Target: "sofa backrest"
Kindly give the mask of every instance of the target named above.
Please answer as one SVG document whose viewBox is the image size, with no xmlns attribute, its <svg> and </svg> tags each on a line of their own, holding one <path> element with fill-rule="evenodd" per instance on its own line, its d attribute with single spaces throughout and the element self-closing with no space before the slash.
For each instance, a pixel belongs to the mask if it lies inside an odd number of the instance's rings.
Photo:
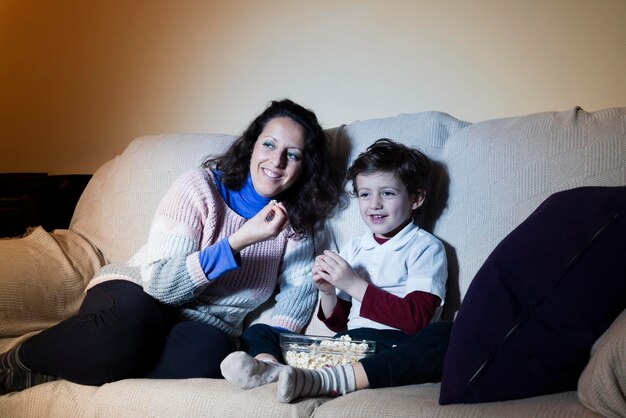
<svg viewBox="0 0 626 418">
<path fill-rule="evenodd" d="M 376 139 L 386 137 L 419 148 L 431 158 L 434 167 L 433 190 L 418 221 L 425 228 L 440 238 L 447 247 L 450 276 L 444 317 L 452 317 L 475 274 L 497 243 L 528 216 L 546 197 L 557 191 L 585 185 L 617 186 L 626 184 L 626 108 L 615 108 L 589 113 L 578 108 L 560 112 L 547 112 L 510 118 L 495 119 L 471 124 L 440 112 L 425 112 L 356 122 L 326 130 L 335 162 L 344 168 Z M 109 262 L 126 262 L 146 240 L 151 220 L 159 201 L 171 183 L 182 171 L 199 165 L 207 155 L 223 152 L 235 137 L 229 135 L 190 134 L 173 134 L 137 138 L 121 154 L 98 169 L 80 199 L 69 228 L 81 234 L 101 250 Z M 355 199 L 346 195 L 345 204 L 337 214 L 316 232 L 316 246 L 318 253 L 326 248 L 338 249 L 350 237 L 365 231 Z M 310 334 L 329 334 L 325 327 L 314 320 L 306 331 Z M 263 308 L 267 315 L 271 302 Z"/>
<path fill-rule="evenodd" d="M 151 220 L 159 202 L 167 189 L 178 175 L 186 169 L 198 167 L 207 155 L 222 153 L 235 137 L 231 135 L 194 134 L 164 134 L 164 135 L 140 137 L 132 141 L 122 153 L 103 165 L 97 170 L 80 198 L 72 218 L 70 229 L 82 234 L 98 247 L 109 262 L 126 262 L 147 239 Z M 332 163 L 347 167 L 348 163 L 376 139 L 383 137 L 392 138 L 420 148 L 435 160 L 440 161 L 446 137 L 467 124 L 440 112 L 425 112 L 416 114 L 357 122 L 326 130 L 331 151 L 336 160 Z M 329 223 L 330 240 L 334 239 L 339 246 L 349 234 L 362 230 L 363 226 L 354 202 L 346 196 L 345 202 L 351 204 Z M 320 249 L 325 248 L 326 238 L 321 233 L 318 240 Z"/>
<path fill-rule="evenodd" d="M 414 114 L 403 114 L 393 117 L 353 122 L 340 128 L 332 139 L 332 151 L 337 159 L 336 163 L 346 169 L 355 158 L 377 139 L 388 138 L 419 149 L 427 155 L 431 161 L 433 170 L 431 190 L 418 220 L 421 226 L 432 232 L 445 205 L 448 179 L 445 171 L 444 150 L 449 137 L 471 123 L 458 120 L 447 114 L 439 112 L 423 112 Z M 321 237 L 332 241 L 325 243 L 324 248 L 339 249 L 350 237 L 365 232 L 366 228 L 360 216 L 357 201 L 348 194 L 352 186 L 346 183 L 344 201 L 340 211 L 328 224 Z"/>
<path fill-rule="evenodd" d="M 125 263 L 147 241 L 150 224 L 159 202 L 178 175 L 189 168 L 198 167 L 207 155 L 222 153 L 235 137 L 231 135 L 185 134 L 169 134 L 165 135 L 139 137 L 132 141 L 122 153 L 106 163 L 95 172 L 78 202 L 70 224 L 70 229 L 85 236 L 91 243 L 101 250 L 106 260 L 111 263 Z"/>
<path fill-rule="evenodd" d="M 626 184 L 626 108 L 611 108 L 589 113 L 578 107 L 560 112 L 545 112 L 517 117 L 496 119 L 476 123 L 452 134 L 448 139 L 444 152 L 444 158 L 450 180 L 449 193 L 446 209 L 434 229 L 435 234 L 449 245 L 449 265 L 459 271 L 451 271 L 447 300 L 449 308 L 457 308 L 475 274 L 498 243 L 533 212 L 545 198 L 558 191 L 584 186 L 621 186 Z"/>
</svg>

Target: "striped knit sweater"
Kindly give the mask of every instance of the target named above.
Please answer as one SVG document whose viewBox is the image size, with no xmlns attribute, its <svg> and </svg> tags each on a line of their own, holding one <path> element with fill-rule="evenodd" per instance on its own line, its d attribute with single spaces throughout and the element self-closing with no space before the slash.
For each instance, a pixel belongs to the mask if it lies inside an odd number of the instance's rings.
<svg viewBox="0 0 626 418">
<path fill-rule="evenodd" d="M 246 220 L 228 207 L 220 195 L 211 171 L 203 169 L 194 169 L 183 173 L 172 185 L 159 205 L 152 224 L 148 241 L 126 265 L 110 265 L 102 267 L 88 287 L 107 280 L 120 279 L 130 280 L 142 285 L 146 292 L 162 303 L 179 307 L 181 317 L 210 324 L 235 337 L 241 335 L 244 318 L 272 295 L 276 286 L 280 287 L 272 313 L 271 325 L 299 332 L 306 325 L 315 306 L 317 293 L 310 276 L 314 253 L 312 239 L 297 240 L 289 237 L 287 231 L 283 231 L 276 239 L 264 241 L 241 250 L 239 268 L 207 275 L 200 264 L 199 251 L 212 245 L 218 247 L 220 242 L 240 228 Z M 225 256 L 233 257 L 229 252 Z"/>
</svg>

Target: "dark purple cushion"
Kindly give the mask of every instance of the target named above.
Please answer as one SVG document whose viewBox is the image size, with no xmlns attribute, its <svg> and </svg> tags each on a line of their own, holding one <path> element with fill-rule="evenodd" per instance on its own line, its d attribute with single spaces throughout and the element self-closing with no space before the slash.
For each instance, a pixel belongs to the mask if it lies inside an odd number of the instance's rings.
<svg viewBox="0 0 626 418">
<path fill-rule="evenodd" d="M 443 404 L 499 401 L 523 398 L 576 389 L 578 378 L 588 361 L 591 346 L 626 306 L 626 187 L 584 187 L 557 193 L 551 196 L 497 246 L 473 279 L 454 322 L 449 347 L 445 357 L 439 403 Z"/>
</svg>

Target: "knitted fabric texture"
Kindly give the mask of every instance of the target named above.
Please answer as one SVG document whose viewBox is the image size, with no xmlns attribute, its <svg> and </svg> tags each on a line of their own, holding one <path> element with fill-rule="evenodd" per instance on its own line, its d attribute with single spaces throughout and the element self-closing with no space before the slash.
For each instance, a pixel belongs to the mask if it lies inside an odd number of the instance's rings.
<svg viewBox="0 0 626 418">
<path fill-rule="evenodd" d="M 316 292 L 310 277 L 314 253 L 312 239 L 289 239 L 285 230 L 276 239 L 264 241 L 250 246 L 240 252 L 241 266 L 209 281 L 199 262 L 199 251 L 228 237 L 240 228 L 246 220 L 228 207 L 217 190 L 212 173 L 204 169 L 194 169 L 183 173 L 172 185 L 159 205 L 152 224 L 148 241 L 126 265 L 109 265 L 102 268 L 93 280 L 93 284 L 112 279 L 126 279 L 141 284 L 146 292 L 162 303 L 180 307 L 181 317 L 210 324 L 235 337 L 241 335 L 244 318 L 272 295 L 276 286 L 280 286 L 272 316 L 272 325 L 300 332 L 309 320 L 316 301 Z"/>
</svg>

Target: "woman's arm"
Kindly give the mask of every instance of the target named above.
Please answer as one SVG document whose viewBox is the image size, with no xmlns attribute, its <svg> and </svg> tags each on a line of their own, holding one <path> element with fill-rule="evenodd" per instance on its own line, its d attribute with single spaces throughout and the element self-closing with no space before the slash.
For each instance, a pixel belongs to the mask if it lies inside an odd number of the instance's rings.
<svg viewBox="0 0 626 418">
<path fill-rule="evenodd" d="M 254 216 L 248 220 L 238 229 L 228 237 L 229 244 L 234 254 L 237 254 L 245 248 L 256 243 L 276 238 L 285 228 L 288 223 L 288 218 L 286 210 L 283 203 L 272 201 L 262 209 Z"/>
<path fill-rule="evenodd" d="M 238 229 L 229 236 L 206 248 L 202 249 L 199 253 L 199 258 L 202 268 L 206 275 L 208 280 L 212 281 L 226 272 L 241 266 L 241 261 L 240 252 L 246 247 L 265 240 L 276 238 L 286 226 L 288 220 L 284 206 L 280 203 L 272 202 L 262 209 L 252 218 L 248 220 Z"/>
<path fill-rule="evenodd" d="M 209 182 L 214 180 L 207 171 L 201 169 L 186 171 L 176 179 L 160 203 L 151 226 L 148 242 L 143 249 L 145 253 L 141 262 L 141 272 L 144 290 L 161 302 L 174 305 L 180 305 L 194 298 L 209 284 L 209 278 L 215 278 L 227 271 L 237 267 L 237 263 L 226 242 L 220 241 L 200 253 L 201 242 L 206 223 L 215 223 L 216 218 L 224 215 L 216 209 L 214 199 L 216 195 L 210 188 Z M 201 253 L 205 260 L 201 264 Z"/>
</svg>

